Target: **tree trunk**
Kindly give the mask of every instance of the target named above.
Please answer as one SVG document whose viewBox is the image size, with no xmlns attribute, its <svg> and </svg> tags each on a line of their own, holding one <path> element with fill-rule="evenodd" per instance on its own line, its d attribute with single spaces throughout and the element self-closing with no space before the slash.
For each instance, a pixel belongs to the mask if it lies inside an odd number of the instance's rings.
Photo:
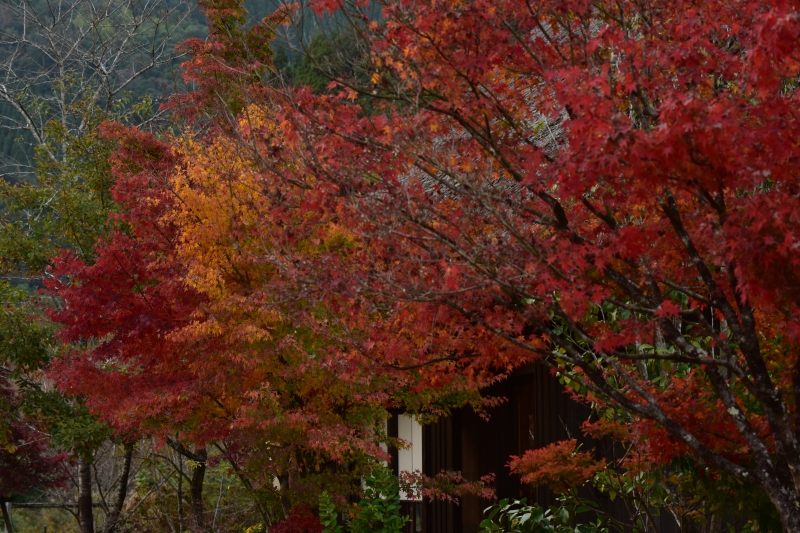
<svg viewBox="0 0 800 533">
<path fill-rule="evenodd" d="M 2 513 L 5 526 L 6 533 L 13 533 L 13 529 L 12 525 L 11 518 L 8 508 L 8 502 L 4 501 L 5 500 L 0 500 L 0 508 L 2 508 Z"/>
<path fill-rule="evenodd" d="M 183 484 L 184 480 L 183 461 L 183 456 L 179 454 L 178 457 L 178 466 L 177 499 L 178 521 L 178 531 L 182 533 L 184 529 L 183 497 Z"/>
<path fill-rule="evenodd" d="M 194 452 L 195 460 L 197 464 L 193 470 L 192 477 L 190 483 L 190 491 L 191 505 L 193 516 L 193 530 L 199 532 L 203 532 L 204 522 L 204 513 L 202 496 L 204 479 L 206 468 L 206 464 L 207 454 L 205 449 L 201 449 Z"/>
<path fill-rule="evenodd" d="M 169 438 L 167 442 L 179 455 L 188 459 L 196 463 L 192 470 L 192 476 L 190 480 L 190 501 L 192 516 L 192 527 L 193 531 L 203 531 L 204 523 L 202 494 L 205 474 L 206 470 L 207 454 L 205 448 L 201 448 L 194 451 L 187 449 L 183 444 L 176 440 Z M 181 468 L 180 479 L 182 480 L 184 475 Z"/>
<path fill-rule="evenodd" d="M 784 508 L 778 510 L 781 517 L 781 521 L 784 533 L 800 533 L 800 513 L 797 508 Z"/>
<path fill-rule="evenodd" d="M 81 533 L 94 533 L 94 524 L 92 496 L 91 461 L 83 457 L 79 457 L 79 484 L 78 513 Z"/>
<path fill-rule="evenodd" d="M 783 486 L 774 479 L 766 479 L 761 485 L 777 510 L 781 520 L 782 528 L 784 533 L 800 533 L 800 507 L 793 490 L 785 490 Z"/>
<path fill-rule="evenodd" d="M 118 489 L 111 513 L 106 520 L 103 531 L 103 533 L 111 533 L 116 529 L 127 494 L 127 490 L 131 466 L 133 450 L 133 446 L 126 444 L 125 447 L 123 467 L 120 476 Z"/>
<path fill-rule="evenodd" d="M 288 495 L 290 482 L 290 475 L 287 473 L 283 473 L 277 476 L 279 487 L 280 502 L 285 520 L 289 518 L 291 507 L 291 502 Z"/>
</svg>

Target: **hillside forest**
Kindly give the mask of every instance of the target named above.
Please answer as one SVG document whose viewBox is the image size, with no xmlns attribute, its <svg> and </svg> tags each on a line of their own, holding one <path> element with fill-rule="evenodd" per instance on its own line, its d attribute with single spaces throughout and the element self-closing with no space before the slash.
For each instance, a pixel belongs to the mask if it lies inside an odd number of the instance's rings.
<svg viewBox="0 0 800 533">
<path fill-rule="evenodd" d="M 0 0 L 0 507 L 6 532 L 423 533 L 406 500 L 423 501 L 427 513 L 454 513 L 467 502 L 481 502 L 480 532 L 800 532 L 800 116 L 800 6 L 789 1 L 729 0 L 301 0 Z M 576 434 L 507 456 L 502 471 L 397 471 L 396 456 L 412 444 L 388 429 L 401 415 L 429 429 L 467 411 L 486 421 L 510 399 L 492 392 L 534 368 L 542 369 L 583 416 Z M 502 475 L 541 492 L 531 501 L 498 490 Z"/>
</svg>

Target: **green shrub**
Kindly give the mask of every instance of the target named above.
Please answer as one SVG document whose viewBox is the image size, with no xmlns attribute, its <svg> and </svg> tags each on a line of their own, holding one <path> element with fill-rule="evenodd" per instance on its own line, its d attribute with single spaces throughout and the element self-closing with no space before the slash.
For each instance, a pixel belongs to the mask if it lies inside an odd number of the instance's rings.
<svg viewBox="0 0 800 533">
<path fill-rule="evenodd" d="M 352 533 L 400 533 L 403 527 L 410 518 L 400 515 L 400 505 L 398 480 L 387 467 L 381 465 L 375 467 L 365 481 L 365 491 L 364 498 L 351 510 L 352 517 L 347 523 L 347 532 Z M 324 527 L 323 533 L 342 533 L 343 528 L 339 523 L 335 506 L 330 495 L 326 492 L 320 496 L 320 520 Z"/>
</svg>

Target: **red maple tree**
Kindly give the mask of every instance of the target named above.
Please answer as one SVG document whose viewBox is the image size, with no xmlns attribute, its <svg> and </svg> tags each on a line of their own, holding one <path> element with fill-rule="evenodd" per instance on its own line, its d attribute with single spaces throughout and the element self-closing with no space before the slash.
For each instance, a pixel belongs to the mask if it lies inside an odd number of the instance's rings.
<svg viewBox="0 0 800 533">
<path fill-rule="evenodd" d="M 538 358 L 579 383 L 595 403 L 622 409 L 647 438 L 650 461 L 663 462 L 682 454 L 761 488 L 771 499 L 788 531 L 800 530 L 800 442 L 795 398 L 800 387 L 798 281 L 800 202 L 797 170 L 800 132 L 797 118 L 800 18 L 793 4 L 733 0 L 652 2 L 385 0 L 380 23 L 358 16 L 368 75 L 339 81 L 325 95 L 279 85 L 262 71 L 232 68 L 221 78 L 218 70 L 243 59 L 226 55 L 248 39 L 237 32 L 212 32 L 211 44 L 195 49 L 188 70 L 200 89 L 184 100 L 216 127 L 206 128 L 199 153 L 213 156 L 222 139 L 235 144 L 250 186 L 245 197 L 205 181 L 185 184 L 215 205 L 247 206 L 250 219 L 216 249 L 237 250 L 233 265 L 246 264 L 259 271 L 258 283 L 236 285 L 236 298 L 280 307 L 284 321 L 324 336 L 328 349 L 318 352 L 320 364 L 345 363 L 350 370 L 399 380 L 393 400 L 417 410 L 440 410 L 434 392 L 449 386 L 466 395 L 511 369 Z M 175 202 L 177 234 L 202 248 L 192 211 Z M 203 261 L 185 251 L 176 253 L 178 279 Z M 320 10 L 360 8 L 329 1 L 317 3 Z M 367 113 L 360 103 L 365 97 L 374 101 Z"/>
<path fill-rule="evenodd" d="M 356 342 L 358 353 L 389 368 L 416 369 L 433 381 L 505 371 L 538 357 L 579 381 L 595 402 L 621 408 L 648 433 L 654 462 L 684 454 L 765 490 L 789 531 L 800 527 L 796 502 L 800 481 L 795 398 L 798 379 L 798 228 L 797 137 L 798 15 L 791 3 L 733 2 L 549 2 L 385 1 L 382 22 L 363 23 L 371 81 L 338 79 L 341 90 L 315 96 L 307 90 L 273 90 L 264 82 L 248 94 L 247 105 L 269 117 L 263 124 L 240 133 L 239 140 L 264 162 L 256 168 L 288 190 L 307 189 L 306 201 L 292 206 L 296 219 L 327 220 L 350 228 L 359 244 L 348 251 L 300 258 L 294 251 L 269 255 L 274 265 L 292 274 L 305 299 L 311 286 L 377 319 L 361 328 L 369 333 Z M 367 114 L 358 103 L 363 95 L 378 101 Z M 351 9 L 336 2 L 319 2 L 320 9 Z M 339 320 L 348 324 L 347 308 L 339 308 Z"/>
</svg>

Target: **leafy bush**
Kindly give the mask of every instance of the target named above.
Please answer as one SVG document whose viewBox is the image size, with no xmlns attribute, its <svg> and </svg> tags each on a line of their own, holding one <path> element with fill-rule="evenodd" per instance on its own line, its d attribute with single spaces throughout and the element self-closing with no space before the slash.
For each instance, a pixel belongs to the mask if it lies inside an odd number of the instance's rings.
<svg viewBox="0 0 800 533">
<path fill-rule="evenodd" d="M 409 517 L 400 515 L 399 487 L 397 479 L 386 466 L 376 466 L 365 480 L 365 492 L 364 497 L 352 510 L 352 517 L 347 523 L 347 532 L 352 533 L 366 533 L 370 532 L 391 533 L 400 533 L 405 523 L 409 521 Z M 343 528 L 338 522 L 338 515 L 330 495 L 326 492 L 320 496 L 320 520 L 325 528 L 322 533 L 342 533 Z"/>
<path fill-rule="evenodd" d="M 489 515 L 480 523 L 481 533 L 596 533 L 609 531 L 608 523 L 601 518 L 594 522 L 581 525 L 574 525 L 575 515 L 591 510 L 586 507 L 570 508 L 564 505 L 556 508 L 545 509 L 537 504 L 527 506 L 525 497 L 521 500 L 513 500 L 505 499 L 484 510 Z"/>
</svg>

